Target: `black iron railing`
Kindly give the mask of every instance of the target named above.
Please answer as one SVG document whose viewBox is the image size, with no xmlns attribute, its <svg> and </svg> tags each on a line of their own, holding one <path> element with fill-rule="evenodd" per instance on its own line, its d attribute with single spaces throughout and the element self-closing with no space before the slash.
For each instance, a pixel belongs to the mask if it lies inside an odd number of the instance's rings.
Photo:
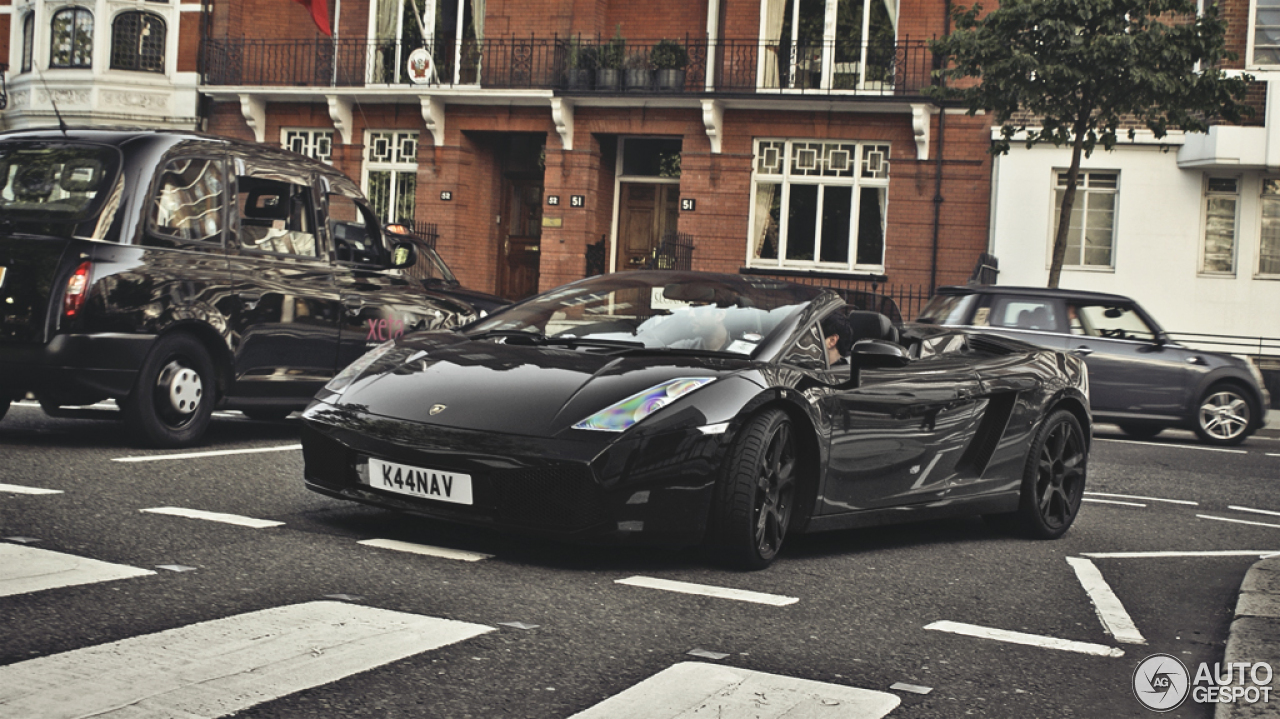
<svg viewBox="0 0 1280 719">
<path fill-rule="evenodd" d="M 358 87 L 375 86 L 478 87 L 488 89 L 547 89 L 570 93 L 758 93 L 840 95 L 918 95 L 933 82 L 934 57 L 923 40 L 861 46 L 857 44 L 796 45 L 745 40 L 710 41 L 703 39 L 643 41 L 597 38 L 499 37 L 459 44 L 448 38 L 439 38 L 428 52 L 414 54 L 418 47 L 396 41 L 371 41 L 361 38 L 292 41 L 236 39 L 207 39 L 202 46 L 204 84 L 222 86 Z"/>
</svg>

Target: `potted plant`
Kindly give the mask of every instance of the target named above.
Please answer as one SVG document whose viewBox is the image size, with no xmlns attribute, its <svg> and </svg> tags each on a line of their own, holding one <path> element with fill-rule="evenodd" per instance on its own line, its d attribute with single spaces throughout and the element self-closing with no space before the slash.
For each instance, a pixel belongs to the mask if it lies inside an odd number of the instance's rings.
<svg viewBox="0 0 1280 719">
<path fill-rule="evenodd" d="M 625 41 L 621 35 L 620 24 L 615 32 L 615 36 L 606 43 L 600 45 L 595 48 L 596 76 L 596 89 L 604 91 L 617 91 L 620 86 L 620 74 L 623 63 L 625 47 Z"/>
<path fill-rule="evenodd" d="M 636 50 L 626 55 L 625 61 L 625 82 L 627 91 L 645 91 L 651 89 L 652 83 L 652 66 L 649 59 L 648 53 L 642 50 Z"/>
<path fill-rule="evenodd" d="M 686 70 L 689 60 L 688 54 L 685 48 L 675 41 L 663 39 L 653 47 L 649 59 L 651 64 L 656 70 L 656 82 L 658 90 L 674 92 L 682 90 L 684 86 Z"/>
<path fill-rule="evenodd" d="M 593 72 L 595 68 L 597 49 L 593 46 L 581 46 L 580 38 L 575 36 L 569 40 L 567 51 L 566 85 L 569 90 L 585 90 L 590 89 Z"/>
</svg>

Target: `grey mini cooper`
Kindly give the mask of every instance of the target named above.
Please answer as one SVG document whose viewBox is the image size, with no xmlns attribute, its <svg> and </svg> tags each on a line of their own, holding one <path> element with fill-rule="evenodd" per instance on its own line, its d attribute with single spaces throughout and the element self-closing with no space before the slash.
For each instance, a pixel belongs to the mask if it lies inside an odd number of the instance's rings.
<svg viewBox="0 0 1280 719">
<path fill-rule="evenodd" d="M 1095 421 L 1118 424 L 1125 433 L 1138 438 L 1151 438 L 1169 426 L 1193 429 L 1204 443 L 1219 445 L 1236 445 L 1264 425 L 1269 398 L 1256 365 L 1241 357 L 1192 349 L 1174 342 L 1136 301 L 1121 295 L 1047 288 L 976 285 L 941 287 L 915 320 L 919 323 L 962 326 L 1017 338 L 1084 357 L 1089 371 L 1091 407 Z"/>
</svg>

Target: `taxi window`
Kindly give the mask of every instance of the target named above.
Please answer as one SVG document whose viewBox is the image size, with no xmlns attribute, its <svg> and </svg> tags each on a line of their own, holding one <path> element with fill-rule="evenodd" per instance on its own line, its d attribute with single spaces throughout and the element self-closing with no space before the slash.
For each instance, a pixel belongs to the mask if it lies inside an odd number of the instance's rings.
<svg viewBox="0 0 1280 719">
<path fill-rule="evenodd" d="M 223 243 L 225 186 L 222 164 L 219 160 L 204 158 L 183 158 L 169 161 L 161 172 L 149 209 L 149 225 L 154 235 L 184 242 Z M 171 245 L 150 235 L 145 242 L 150 245 Z"/>
<path fill-rule="evenodd" d="M 243 249 L 308 258 L 318 258 L 319 254 L 310 188 L 280 179 L 239 175 L 237 179 L 237 208 L 239 219 L 239 242 Z"/>
<path fill-rule="evenodd" d="M 336 258 L 339 262 L 348 262 L 360 264 L 382 264 L 385 256 L 383 249 L 381 231 L 369 212 L 352 198 L 342 194 L 332 193 L 327 196 L 329 233 L 333 239 Z"/>
</svg>

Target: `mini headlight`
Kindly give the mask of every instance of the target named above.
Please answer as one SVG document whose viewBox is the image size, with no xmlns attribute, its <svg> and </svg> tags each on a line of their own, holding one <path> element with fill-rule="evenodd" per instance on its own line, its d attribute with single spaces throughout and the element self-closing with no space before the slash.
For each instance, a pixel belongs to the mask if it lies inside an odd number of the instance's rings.
<svg viewBox="0 0 1280 719">
<path fill-rule="evenodd" d="M 336 394 L 340 394 L 347 387 L 375 362 L 396 346 L 394 340 L 379 345 L 365 354 L 341 371 L 326 384 L 325 389 Z"/>
<path fill-rule="evenodd" d="M 596 413 L 574 425 L 575 429 L 621 432 L 680 397 L 714 380 L 709 377 L 673 379 L 650 388 L 629 397 Z"/>
</svg>

